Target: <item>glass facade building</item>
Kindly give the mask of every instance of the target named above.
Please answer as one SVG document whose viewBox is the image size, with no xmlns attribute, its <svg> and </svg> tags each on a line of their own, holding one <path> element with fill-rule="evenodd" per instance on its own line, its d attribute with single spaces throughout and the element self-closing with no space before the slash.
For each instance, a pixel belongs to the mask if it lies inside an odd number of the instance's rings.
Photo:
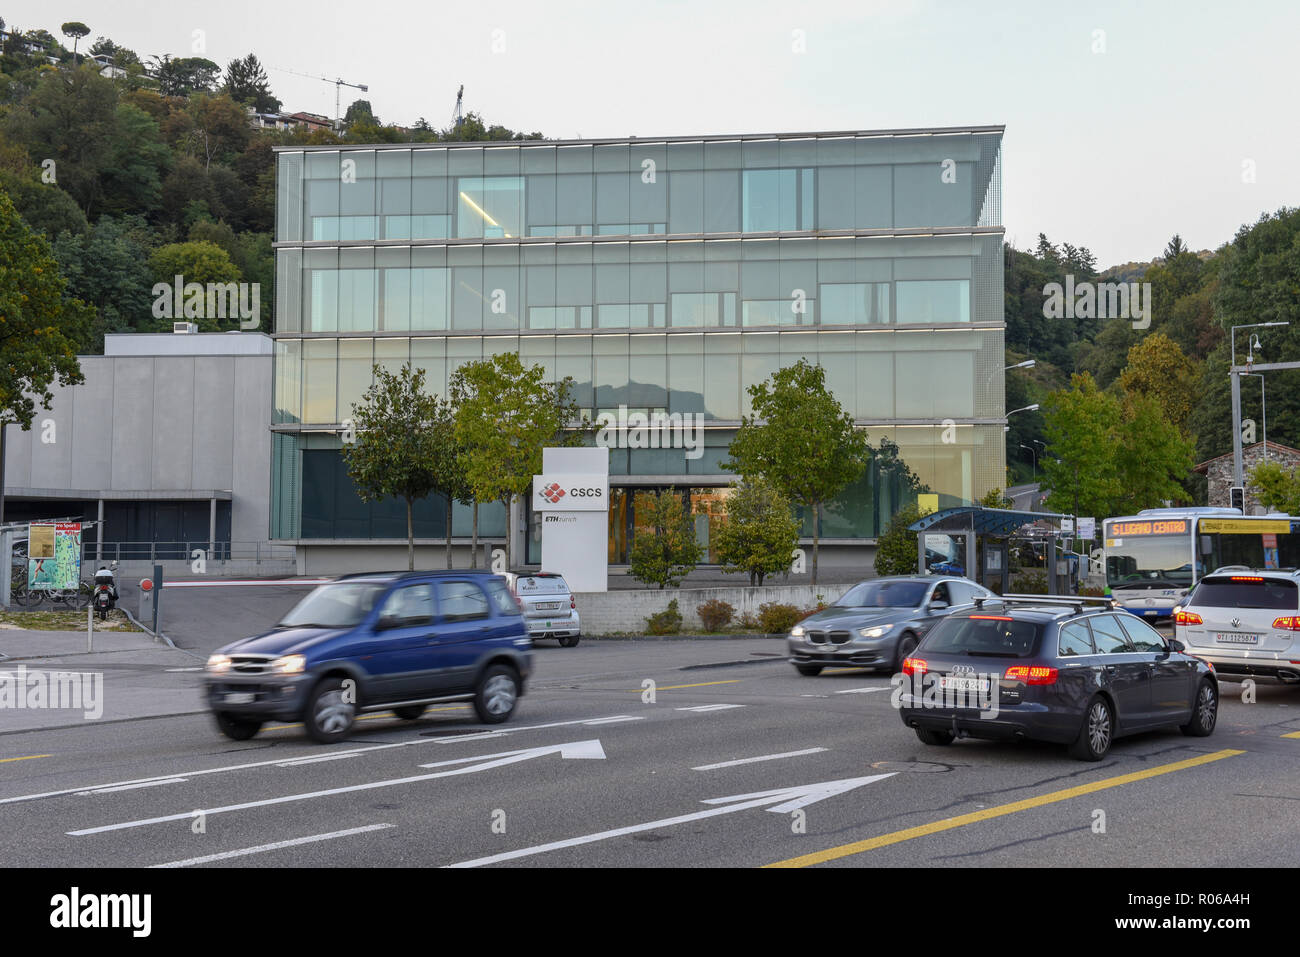
<svg viewBox="0 0 1300 957">
<path fill-rule="evenodd" d="M 937 493 L 941 505 L 967 503 L 1003 483 L 1003 231 L 1000 220 L 1000 126 L 959 129 L 623 140 L 285 148 L 278 152 L 275 396 L 273 404 L 272 539 L 295 541 L 405 539 L 404 508 L 360 503 L 340 463 L 340 429 L 378 366 L 424 368 L 429 389 L 441 393 L 458 364 L 507 350 L 575 382 L 578 402 L 586 410 L 704 414 L 704 454 L 655 447 L 611 450 L 611 560 L 623 561 L 638 487 L 688 488 L 706 512 L 733 476 L 720 468 L 740 418 L 750 412 L 747 387 L 803 357 L 825 368 L 828 385 L 876 446 L 888 438 L 914 479 L 884 457 L 823 516 L 823 540 L 865 543 L 918 491 Z M 417 513 L 417 536 L 438 538 L 448 520 L 434 501 Z M 480 513 L 482 534 L 503 536 L 505 515 L 485 505 Z M 468 535 L 467 516 L 456 509 L 454 531 Z"/>
</svg>

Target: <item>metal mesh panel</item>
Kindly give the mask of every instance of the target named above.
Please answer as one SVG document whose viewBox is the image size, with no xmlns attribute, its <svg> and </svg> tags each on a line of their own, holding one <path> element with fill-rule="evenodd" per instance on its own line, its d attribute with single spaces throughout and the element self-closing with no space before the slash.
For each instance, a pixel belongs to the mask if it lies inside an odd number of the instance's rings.
<svg viewBox="0 0 1300 957">
<path fill-rule="evenodd" d="M 291 435 L 273 434 L 272 441 L 270 524 L 270 539 L 295 539 L 300 537 L 300 522 L 301 478 L 300 455 L 296 438 Z"/>
<path fill-rule="evenodd" d="M 978 226 L 997 226 L 1002 224 L 1001 154 L 1001 136 L 980 136 L 981 156 L 976 166 L 975 177 L 976 183 L 986 183 L 983 193 L 973 198 L 980 205 L 973 213 L 973 219 Z"/>
</svg>

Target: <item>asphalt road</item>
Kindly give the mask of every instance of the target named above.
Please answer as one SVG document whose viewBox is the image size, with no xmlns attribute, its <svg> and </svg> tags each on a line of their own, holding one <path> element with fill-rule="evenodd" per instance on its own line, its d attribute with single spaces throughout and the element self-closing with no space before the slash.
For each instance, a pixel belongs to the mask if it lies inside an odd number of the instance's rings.
<svg viewBox="0 0 1300 957">
<path fill-rule="evenodd" d="M 808 866 L 1292 866 L 1300 853 L 1300 692 L 1261 684 L 1256 704 L 1239 701 L 1240 685 L 1227 684 L 1217 732 L 1208 739 L 1185 738 L 1177 730 L 1123 739 L 1100 764 L 1076 763 L 1055 746 L 962 741 L 946 748 L 927 748 L 898 720 L 885 677 L 847 671 L 800 678 L 782 658 L 780 641 L 747 639 L 704 642 L 591 641 L 572 649 L 538 646 L 537 677 L 511 723 L 487 731 L 464 706 L 444 706 L 411 723 L 383 715 L 361 721 L 351 741 L 331 747 L 313 744 L 295 727 L 274 726 L 246 744 L 222 739 L 205 714 L 156 718 L 0 735 L 0 859 L 9 865 L 60 866 L 759 866 L 785 862 Z M 176 673 L 176 681 L 198 686 L 196 673 Z"/>
</svg>

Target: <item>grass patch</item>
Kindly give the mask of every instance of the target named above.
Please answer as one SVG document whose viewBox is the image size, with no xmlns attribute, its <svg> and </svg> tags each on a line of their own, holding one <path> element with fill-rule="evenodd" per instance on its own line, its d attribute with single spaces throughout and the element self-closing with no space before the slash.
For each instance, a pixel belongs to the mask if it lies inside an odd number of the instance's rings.
<svg viewBox="0 0 1300 957">
<path fill-rule="evenodd" d="M 87 611 L 69 610 L 0 611 L 0 630 L 86 631 Z M 141 630 L 131 623 L 122 611 L 115 608 L 104 622 L 95 617 L 94 631 L 137 632 Z"/>
</svg>

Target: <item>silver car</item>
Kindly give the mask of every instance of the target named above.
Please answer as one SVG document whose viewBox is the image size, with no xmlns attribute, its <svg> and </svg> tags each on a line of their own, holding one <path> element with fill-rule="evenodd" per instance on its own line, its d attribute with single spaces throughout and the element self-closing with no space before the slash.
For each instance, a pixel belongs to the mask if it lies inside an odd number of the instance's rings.
<svg viewBox="0 0 1300 957">
<path fill-rule="evenodd" d="M 512 572 L 503 575 L 512 592 L 521 604 L 526 625 L 533 640 L 556 639 L 563 648 L 577 645 L 580 639 L 580 619 L 574 596 L 562 575 L 548 572 Z"/>
<path fill-rule="evenodd" d="M 790 661 L 801 675 L 816 676 L 826 667 L 867 667 L 896 672 L 929 628 L 954 608 L 972 607 L 976 598 L 993 597 L 993 593 L 970 580 L 955 577 L 909 576 L 873 579 L 853 586 L 834 604 L 795 625 L 787 638 Z"/>
<path fill-rule="evenodd" d="M 1248 677 L 1275 679 L 1288 684 L 1300 683 L 1300 572 L 1270 570 L 1258 571 L 1222 569 L 1203 578 L 1183 603 L 1174 609 L 1175 637 L 1189 653 L 1212 663 L 1220 679 L 1239 680 Z"/>
</svg>

